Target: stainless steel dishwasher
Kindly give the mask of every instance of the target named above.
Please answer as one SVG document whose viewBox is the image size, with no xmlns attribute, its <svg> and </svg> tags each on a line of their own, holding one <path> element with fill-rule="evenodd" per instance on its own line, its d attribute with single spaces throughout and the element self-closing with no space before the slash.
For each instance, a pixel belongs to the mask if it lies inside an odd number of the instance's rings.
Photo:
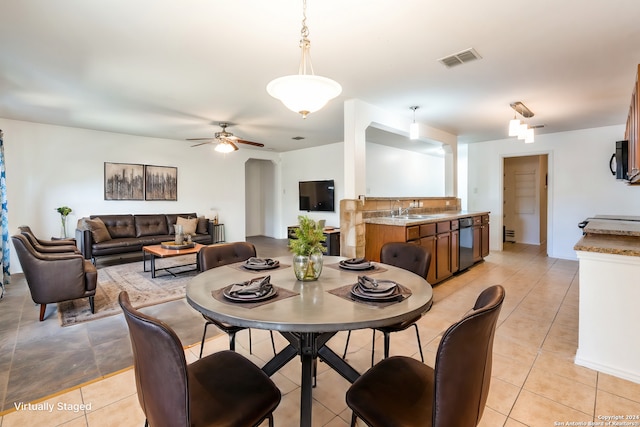
<svg viewBox="0 0 640 427">
<path fill-rule="evenodd" d="M 473 227 L 473 218 L 463 218 L 459 220 L 459 270 L 461 271 L 466 269 L 473 265 L 473 246 L 474 242 Z"/>
</svg>

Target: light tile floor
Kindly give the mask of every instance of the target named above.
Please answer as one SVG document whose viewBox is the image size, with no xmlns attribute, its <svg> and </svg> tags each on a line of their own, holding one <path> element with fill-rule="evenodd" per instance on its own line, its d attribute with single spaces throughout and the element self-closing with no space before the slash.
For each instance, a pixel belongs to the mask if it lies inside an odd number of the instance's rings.
<svg viewBox="0 0 640 427">
<path fill-rule="evenodd" d="M 501 313 L 495 338 L 492 383 L 486 408 L 480 426 L 487 427 L 585 425 L 600 421 L 599 416 L 616 415 L 640 415 L 640 385 L 575 365 L 573 359 L 577 347 L 578 325 L 578 262 L 547 258 L 539 247 L 511 244 L 502 252 L 494 252 L 482 263 L 434 288 L 434 305 L 419 324 L 427 364 L 433 364 L 440 334 L 467 311 L 483 288 L 496 284 L 504 285 L 507 295 Z M 10 410 L 2 416 L 1 427 L 33 425 L 46 426 L 143 426 L 144 418 L 137 401 L 133 371 L 126 369 L 117 373 L 38 401 L 41 407 L 53 407 L 52 413 L 42 410 Z M 319 362 L 318 385 L 314 390 L 313 426 L 343 427 L 348 425 L 350 413 L 343 398 L 349 384 L 324 364 Z M 272 377 L 284 395 L 275 415 L 275 426 L 294 426 L 298 424 L 300 363 L 295 359 Z M 371 330 L 353 332 L 347 359 L 357 370 L 364 371 L 370 366 Z M 253 355 L 248 354 L 247 332 L 238 335 L 238 350 L 260 366 L 272 356 L 268 332 L 253 330 Z M 419 358 L 414 334 L 413 329 L 392 335 L 390 352 Z M 226 336 L 220 335 L 204 344 L 208 354 L 226 348 L 228 344 Z M 347 334 L 339 334 L 330 341 L 330 346 L 338 352 L 342 351 Z M 198 344 L 185 350 L 188 361 L 196 360 L 199 348 Z M 286 345 L 282 338 L 276 337 L 278 348 Z"/>
</svg>

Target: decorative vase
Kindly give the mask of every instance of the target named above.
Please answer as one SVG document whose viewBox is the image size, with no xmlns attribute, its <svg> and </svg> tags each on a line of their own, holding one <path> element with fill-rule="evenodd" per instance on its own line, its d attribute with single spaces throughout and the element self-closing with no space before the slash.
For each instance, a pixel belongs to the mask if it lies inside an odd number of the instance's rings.
<svg viewBox="0 0 640 427">
<path fill-rule="evenodd" d="M 67 216 L 65 215 L 61 215 L 61 228 L 60 237 L 61 239 L 65 239 L 67 237 L 66 230 L 66 224 Z"/>
<path fill-rule="evenodd" d="M 175 244 L 180 245 L 184 243 L 183 225 L 176 224 L 174 225 L 175 235 Z"/>
<path fill-rule="evenodd" d="M 313 281 L 318 279 L 321 273 L 323 265 L 323 255 L 321 251 L 311 252 L 310 256 L 300 255 L 294 255 L 293 260 L 293 268 L 296 278 L 301 281 Z"/>
</svg>

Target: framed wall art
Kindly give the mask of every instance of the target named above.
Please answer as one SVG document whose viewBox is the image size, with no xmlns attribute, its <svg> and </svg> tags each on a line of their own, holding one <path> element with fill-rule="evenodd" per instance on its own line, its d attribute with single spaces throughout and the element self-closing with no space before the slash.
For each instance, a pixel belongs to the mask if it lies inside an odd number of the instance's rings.
<svg viewBox="0 0 640 427">
<path fill-rule="evenodd" d="M 104 200 L 144 200 L 144 165 L 138 164 L 114 163 L 104 162 Z"/>
<path fill-rule="evenodd" d="M 177 201 L 177 167 L 159 166 L 145 165 L 145 200 Z"/>
</svg>

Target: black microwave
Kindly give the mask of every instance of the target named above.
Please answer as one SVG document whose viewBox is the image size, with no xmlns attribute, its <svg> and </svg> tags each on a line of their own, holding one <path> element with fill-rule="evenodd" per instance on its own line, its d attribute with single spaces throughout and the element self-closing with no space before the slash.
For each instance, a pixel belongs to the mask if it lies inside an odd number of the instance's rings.
<svg viewBox="0 0 640 427">
<path fill-rule="evenodd" d="M 616 146 L 615 153 L 611 156 L 609 165 L 611 173 L 619 180 L 624 180 L 628 179 L 628 140 L 623 140 L 621 141 L 616 141 Z M 614 167 L 614 160 L 615 162 L 615 170 Z"/>
</svg>

